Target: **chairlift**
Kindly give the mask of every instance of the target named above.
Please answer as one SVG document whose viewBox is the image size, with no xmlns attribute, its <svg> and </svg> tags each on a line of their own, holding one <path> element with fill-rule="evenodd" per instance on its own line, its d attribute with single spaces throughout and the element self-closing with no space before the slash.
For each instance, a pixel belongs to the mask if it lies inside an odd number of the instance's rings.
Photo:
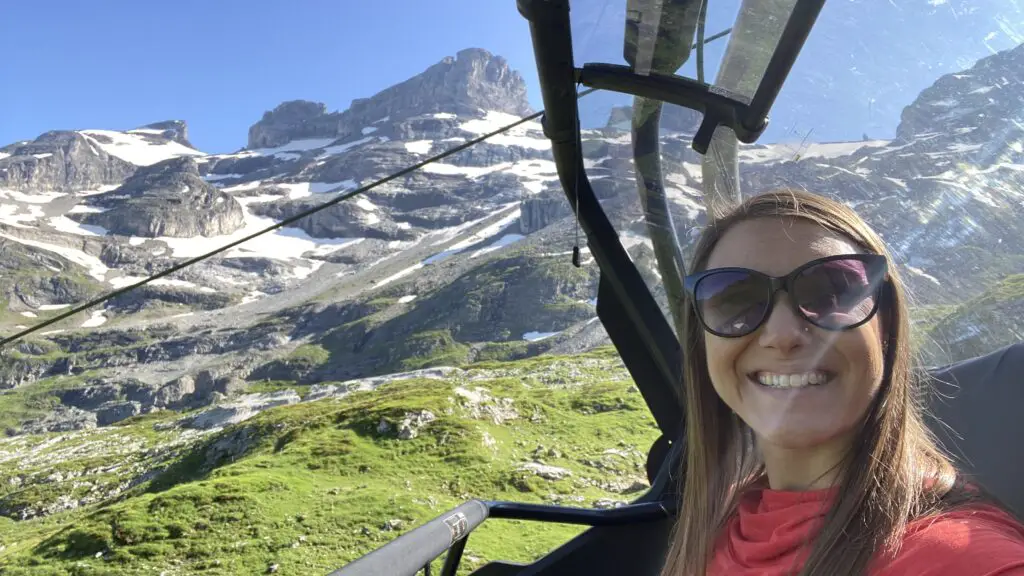
<svg viewBox="0 0 1024 576">
<path fill-rule="evenodd" d="M 690 145 L 703 157 L 704 193 L 723 211 L 739 200 L 737 143 L 755 144 L 768 126 L 769 113 L 824 4 L 824 0 L 742 1 L 736 22 L 727 34 L 704 37 L 706 0 L 627 0 L 623 54 L 626 64 L 575 61 L 569 0 L 517 0 L 519 12 L 529 23 L 544 104 L 543 129 L 551 142 L 560 184 L 585 234 L 592 256 L 601 270 L 596 311 L 662 433 L 649 449 L 646 468 L 651 489 L 626 506 L 602 510 L 515 502 L 472 500 L 429 521 L 335 571 L 330 576 L 412 576 L 429 572 L 430 563 L 446 554 L 441 576 L 455 576 L 471 532 L 487 519 L 511 519 L 590 526 L 585 532 L 528 565 L 495 560 L 471 572 L 472 576 L 568 576 L 619 575 L 656 576 L 662 568 L 677 510 L 683 446 L 684 412 L 680 391 L 682 352 L 676 333 L 627 253 L 593 189 L 584 166 L 578 102 L 579 86 L 634 96 L 632 142 L 638 189 L 670 305 L 682 306 L 681 285 L 684 269 L 662 184 L 658 137 L 661 106 L 667 102 L 704 114 Z M 1024 512 L 1024 459 L 1007 457 L 1000 448 L 1008 434 L 1024 435 L 1020 421 L 1006 410 L 1020 405 L 1020 389 L 1013 376 L 1024 373 L 1024 345 L 1016 345 L 977 359 L 931 371 L 938 382 L 975 386 L 954 401 L 945 400 L 934 406 L 936 435 L 960 446 L 960 462 L 1010 507 Z M 730 38 L 715 82 L 706 82 L 703 69 L 703 45 L 724 35 Z M 694 51 L 698 54 L 697 79 L 677 74 Z M 676 308 L 669 314 L 678 329 L 681 315 Z M 955 427 L 957 438 L 940 421 Z"/>
</svg>

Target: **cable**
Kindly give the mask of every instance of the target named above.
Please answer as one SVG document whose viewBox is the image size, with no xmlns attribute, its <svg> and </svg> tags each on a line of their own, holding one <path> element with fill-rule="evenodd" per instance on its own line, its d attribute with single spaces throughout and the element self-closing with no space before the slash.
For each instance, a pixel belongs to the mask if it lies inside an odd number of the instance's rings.
<svg viewBox="0 0 1024 576">
<path fill-rule="evenodd" d="M 209 252 L 182 262 L 133 284 L 115 290 L 59 315 L 34 325 L 11 336 L 0 339 L 0 348 L 39 330 L 141 286 L 197 263 L 257 237 L 297 221 L 341 202 L 352 198 L 393 180 L 466 149 L 491 137 L 505 132 L 522 124 L 538 118 L 545 112 L 541 110 L 498 129 L 478 137 L 398 171 L 357 189 L 340 195 L 330 200 L 247 236 L 215 249 Z M 579 99 L 597 90 L 591 89 L 578 93 Z"/>
</svg>

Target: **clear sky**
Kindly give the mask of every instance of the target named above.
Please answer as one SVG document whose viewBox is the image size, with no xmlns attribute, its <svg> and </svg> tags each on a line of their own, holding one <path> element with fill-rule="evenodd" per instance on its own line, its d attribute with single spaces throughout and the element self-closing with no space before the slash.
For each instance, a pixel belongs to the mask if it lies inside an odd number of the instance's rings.
<svg viewBox="0 0 1024 576">
<path fill-rule="evenodd" d="M 0 20 L 0 50 L 5 56 L 0 72 L 0 145 L 35 137 L 49 129 L 127 129 L 170 118 L 187 120 L 193 144 L 207 152 L 233 151 L 245 145 L 248 127 L 281 101 L 300 98 L 321 101 L 331 110 L 344 110 L 353 98 L 366 97 L 404 80 L 464 48 L 479 47 L 504 56 L 527 80 L 532 106 L 541 108 L 528 25 L 516 10 L 516 0 L 320 0 L 55 0 L 48 2 L 7 2 Z M 978 58 L 1024 41 L 1024 13 L 1018 0 L 830 0 L 773 111 L 769 140 L 814 130 L 815 140 L 892 136 L 902 109 L 941 74 L 968 67 Z M 620 63 L 625 0 L 573 0 L 573 17 L 579 24 L 574 41 L 581 60 L 609 60 Z M 731 24 L 739 4 L 738 0 L 710 0 L 709 34 Z M 595 97 L 583 107 L 596 119 L 605 118 L 613 99 Z M 717 62 L 725 43 L 710 48 L 708 57 Z"/>
<path fill-rule="evenodd" d="M 516 8 L 515 0 L 315 0 L 261 1 L 245 0 L 56 0 L 49 2 L 6 2 L 0 20 L 0 52 L 6 55 L 0 74 L 0 144 L 34 138 L 48 129 L 126 129 L 165 119 L 186 119 L 193 144 L 205 151 L 222 152 L 245 146 L 248 127 L 281 101 L 300 98 L 325 102 L 330 110 L 346 109 L 353 98 L 365 97 L 410 77 L 464 48 L 480 47 L 501 55 L 530 80 L 530 97 L 540 109 L 529 27 Z"/>
</svg>

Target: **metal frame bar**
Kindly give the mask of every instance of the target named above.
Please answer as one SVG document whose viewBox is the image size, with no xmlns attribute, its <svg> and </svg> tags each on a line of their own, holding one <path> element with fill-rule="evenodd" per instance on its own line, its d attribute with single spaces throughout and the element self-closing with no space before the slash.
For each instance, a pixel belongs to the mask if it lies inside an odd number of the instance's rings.
<svg viewBox="0 0 1024 576">
<path fill-rule="evenodd" d="M 624 348 L 621 338 L 615 345 L 624 358 L 641 358 L 636 348 L 645 348 L 648 365 L 625 362 L 660 429 L 669 437 L 677 437 L 683 422 L 682 402 L 677 387 L 681 379 L 682 358 L 677 337 L 618 239 L 618 235 L 603 210 L 592 188 L 582 161 L 577 152 L 581 147 L 578 120 L 577 92 L 567 0 L 517 0 L 519 11 L 529 21 L 545 109 L 543 120 L 545 133 L 552 142 L 552 150 L 562 187 L 587 236 L 591 253 L 601 270 L 602 291 L 598 299 L 598 315 L 605 325 L 614 323 L 629 327 L 631 344 Z"/>
</svg>

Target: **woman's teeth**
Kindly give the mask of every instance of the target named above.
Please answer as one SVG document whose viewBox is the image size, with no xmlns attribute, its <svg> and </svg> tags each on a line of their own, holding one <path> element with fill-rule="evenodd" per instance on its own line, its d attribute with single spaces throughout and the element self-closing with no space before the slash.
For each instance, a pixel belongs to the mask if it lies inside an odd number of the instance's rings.
<svg viewBox="0 0 1024 576">
<path fill-rule="evenodd" d="M 803 373 L 791 374 L 781 374 L 766 372 L 759 372 L 755 374 L 756 381 L 765 386 L 777 388 L 795 388 L 820 385 L 826 383 L 829 379 L 828 373 L 818 371 L 812 371 Z"/>
</svg>

